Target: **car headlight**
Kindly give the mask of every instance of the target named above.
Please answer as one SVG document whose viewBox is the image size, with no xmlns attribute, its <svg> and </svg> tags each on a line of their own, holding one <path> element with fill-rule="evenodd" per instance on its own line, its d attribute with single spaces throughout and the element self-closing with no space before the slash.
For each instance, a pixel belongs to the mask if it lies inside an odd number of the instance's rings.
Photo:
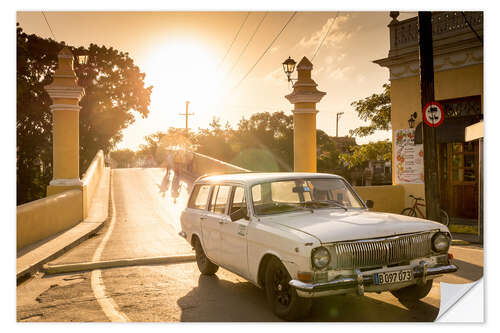
<svg viewBox="0 0 500 333">
<path fill-rule="evenodd" d="M 432 237 L 432 246 L 434 251 L 439 252 L 445 252 L 449 249 L 450 243 L 450 239 L 446 234 L 439 232 Z"/>
<path fill-rule="evenodd" d="M 321 269 L 325 268 L 329 264 L 331 259 L 329 251 L 324 247 L 320 247 L 313 249 L 311 256 L 313 265 L 313 266 L 319 269 Z"/>
</svg>

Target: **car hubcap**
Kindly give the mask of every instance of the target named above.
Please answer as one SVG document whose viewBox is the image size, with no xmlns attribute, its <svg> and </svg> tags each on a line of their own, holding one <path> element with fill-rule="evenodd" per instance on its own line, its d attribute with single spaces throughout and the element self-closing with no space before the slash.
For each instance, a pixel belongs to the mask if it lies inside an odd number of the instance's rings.
<svg viewBox="0 0 500 333">
<path fill-rule="evenodd" d="M 286 274 L 282 269 L 277 269 L 274 275 L 274 292 L 276 299 L 278 303 L 284 306 L 288 306 L 290 304 L 291 296 Z"/>
</svg>

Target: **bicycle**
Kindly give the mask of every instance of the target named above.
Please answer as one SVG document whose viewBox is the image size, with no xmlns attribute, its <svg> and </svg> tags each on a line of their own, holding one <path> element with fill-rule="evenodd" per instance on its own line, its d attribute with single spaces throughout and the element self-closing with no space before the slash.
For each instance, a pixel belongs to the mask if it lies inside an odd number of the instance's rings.
<svg viewBox="0 0 500 333">
<path fill-rule="evenodd" d="M 408 207 L 403 209 L 401 213 L 401 215 L 403 215 L 417 217 L 417 212 L 419 215 L 418 217 L 424 218 L 424 214 L 422 212 L 419 207 L 425 207 L 425 203 L 419 203 L 419 201 L 424 201 L 424 199 L 423 198 L 419 198 L 412 195 L 409 195 L 410 198 L 414 199 L 413 207 Z M 440 219 L 441 223 L 447 226 L 449 225 L 449 217 L 447 213 L 442 209 L 440 209 Z"/>
</svg>

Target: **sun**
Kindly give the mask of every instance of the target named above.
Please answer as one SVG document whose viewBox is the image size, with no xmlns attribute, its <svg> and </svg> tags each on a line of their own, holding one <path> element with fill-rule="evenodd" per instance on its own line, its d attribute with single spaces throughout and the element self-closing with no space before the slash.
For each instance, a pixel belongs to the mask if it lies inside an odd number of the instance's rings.
<svg viewBox="0 0 500 333">
<path fill-rule="evenodd" d="M 209 105 L 214 103 L 218 99 L 220 90 L 219 87 L 222 77 L 217 69 L 217 61 L 211 49 L 203 43 L 187 40 L 172 40 L 154 49 L 146 65 L 146 73 L 150 83 L 154 86 L 152 99 L 157 98 L 162 100 L 162 104 L 175 103 L 184 103 L 189 100 L 192 104 L 201 105 Z"/>
</svg>

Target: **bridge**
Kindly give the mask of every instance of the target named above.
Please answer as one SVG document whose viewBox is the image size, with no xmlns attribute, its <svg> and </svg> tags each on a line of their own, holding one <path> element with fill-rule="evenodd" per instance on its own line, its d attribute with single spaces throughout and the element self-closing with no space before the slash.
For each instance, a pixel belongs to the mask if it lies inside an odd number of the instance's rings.
<svg viewBox="0 0 500 333">
<path fill-rule="evenodd" d="M 54 178 L 48 186 L 48 197 L 17 207 L 17 321 L 279 321 L 268 308 L 263 293 L 247 281 L 225 270 L 220 270 L 215 277 L 201 276 L 195 265 L 192 247 L 180 236 L 179 216 L 187 201 L 193 180 L 199 175 L 213 172 L 248 171 L 222 161 L 193 152 L 192 167 L 169 172 L 163 168 L 145 168 L 111 169 L 106 165 L 102 151 L 98 153 L 81 179 L 78 173 L 78 102 L 84 92 L 76 83 L 71 54 L 65 47 L 59 55 L 59 67 L 54 76 L 54 82 L 46 88 L 53 100 L 54 128 Z M 389 293 L 364 297 L 342 296 L 321 299 L 314 303 L 312 321 L 433 321 L 439 313 L 439 284 L 441 278 L 435 280 L 436 287 L 423 301 L 410 307 L 400 303 Z M 313 65 L 303 60 L 299 65 L 299 78 L 310 83 L 304 86 L 310 99 L 304 99 L 299 89 L 286 97 L 295 105 L 294 120 L 300 130 L 294 140 L 295 156 L 307 157 L 295 160 L 295 171 L 315 171 L 315 140 L 310 140 L 315 129 L 315 105 L 325 93 L 309 90 L 316 85 L 309 75 Z M 464 283 L 474 281 L 482 276 L 482 266 L 473 263 L 482 262 L 482 249 L 455 244 L 453 251 L 462 270 L 445 278 L 448 283 Z M 375 210 L 397 212 L 404 203 L 404 193 L 397 187 L 358 188 L 362 198 L 375 200 Z"/>
</svg>

